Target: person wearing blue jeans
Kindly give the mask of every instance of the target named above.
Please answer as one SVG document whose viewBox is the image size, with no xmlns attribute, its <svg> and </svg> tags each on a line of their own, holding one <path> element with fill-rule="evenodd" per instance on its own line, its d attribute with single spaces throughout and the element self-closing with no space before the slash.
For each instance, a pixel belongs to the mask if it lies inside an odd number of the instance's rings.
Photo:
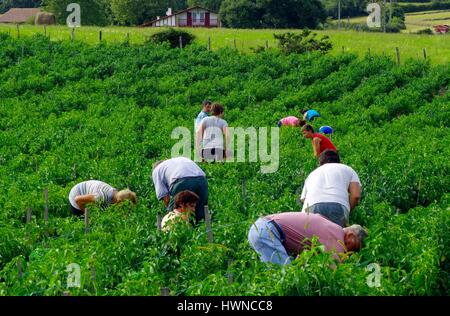
<svg viewBox="0 0 450 316">
<path fill-rule="evenodd" d="M 265 218 L 259 218 L 251 227 L 248 235 L 248 239 L 251 245 L 259 254 L 262 262 L 270 262 L 283 265 L 291 263 L 291 260 L 283 244 L 285 237 L 281 227 L 272 220 Z"/>
<path fill-rule="evenodd" d="M 321 214 L 317 214 L 302 212 L 284 212 L 282 213 L 268 215 L 258 219 L 255 223 L 251 225 L 248 235 L 248 239 L 251 246 L 259 255 L 262 262 L 268 262 L 280 265 L 286 265 L 291 263 L 294 257 L 298 256 L 302 251 L 311 249 L 313 238 L 318 238 L 318 242 L 323 245 L 326 252 L 330 252 L 335 260 L 341 261 L 341 253 L 359 251 L 362 247 L 364 238 L 367 236 L 367 231 L 359 225 L 354 225 L 344 228 L 328 219 Z"/>
</svg>

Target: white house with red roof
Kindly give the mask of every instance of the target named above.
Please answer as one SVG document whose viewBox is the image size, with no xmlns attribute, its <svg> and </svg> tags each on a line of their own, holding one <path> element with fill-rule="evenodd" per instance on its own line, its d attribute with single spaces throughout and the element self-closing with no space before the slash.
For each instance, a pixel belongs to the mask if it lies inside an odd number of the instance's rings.
<svg viewBox="0 0 450 316">
<path fill-rule="evenodd" d="M 155 20 L 147 22 L 142 25 L 144 27 L 204 27 L 208 28 L 213 27 L 221 27 L 220 19 L 218 14 L 200 6 L 196 6 L 184 10 L 173 13 L 170 7 L 167 12 L 165 17 L 158 17 Z"/>
</svg>

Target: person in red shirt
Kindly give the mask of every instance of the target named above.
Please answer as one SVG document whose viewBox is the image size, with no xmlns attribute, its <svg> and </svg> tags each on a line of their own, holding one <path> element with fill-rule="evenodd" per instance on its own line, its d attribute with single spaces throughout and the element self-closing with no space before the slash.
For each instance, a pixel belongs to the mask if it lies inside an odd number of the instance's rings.
<svg viewBox="0 0 450 316">
<path fill-rule="evenodd" d="M 302 127 L 302 132 L 305 138 L 310 139 L 312 139 L 312 143 L 314 154 L 318 159 L 320 155 L 320 154 L 326 150 L 336 151 L 337 153 L 337 150 L 335 146 L 331 141 L 330 139 L 323 135 L 318 133 L 314 133 L 314 128 L 310 125 L 308 124 Z"/>
</svg>

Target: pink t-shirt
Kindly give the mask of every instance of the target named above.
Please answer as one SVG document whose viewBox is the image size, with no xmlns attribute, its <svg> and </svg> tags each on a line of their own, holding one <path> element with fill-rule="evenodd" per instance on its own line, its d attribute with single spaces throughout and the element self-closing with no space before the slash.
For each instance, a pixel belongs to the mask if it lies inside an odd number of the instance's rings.
<svg viewBox="0 0 450 316">
<path fill-rule="evenodd" d="M 283 126 L 296 126 L 300 121 L 301 120 L 294 116 L 291 116 L 281 119 L 281 122 Z"/>
<path fill-rule="evenodd" d="M 267 219 L 276 221 L 275 222 L 280 226 L 286 237 L 284 245 L 288 253 L 292 255 L 298 255 L 306 247 L 310 246 L 313 236 L 317 236 L 320 243 L 325 246 L 325 251 L 334 252 L 334 258 L 339 259 L 338 253 L 344 253 L 344 231 L 342 227 L 330 221 L 321 215 L 317 214 L 302 212 L 287 212 L 266 216 Z"/>
</svg>

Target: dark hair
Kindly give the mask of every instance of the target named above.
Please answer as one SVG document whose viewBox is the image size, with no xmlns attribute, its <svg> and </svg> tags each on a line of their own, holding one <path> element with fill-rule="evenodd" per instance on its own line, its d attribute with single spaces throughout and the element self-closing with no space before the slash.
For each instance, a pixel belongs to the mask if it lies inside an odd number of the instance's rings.
<svg viewBox="0 0 450 316">
<path fill-rule="evenodd" d="M 222 114 L 224 111 L 224 109 L 222 105 L 218 103 L 214 103 L 212 106 L 211 112 L 212 110 L 212 115 L 214 115 L 214 116 Z"/>
<path fill-rule="evenodd" d="M 335 151 L 327 149 L 320 154 L 319 158 L 319 162 L 320 166 L 321 166 L 328 163 L 340 163 L 340 159 L 339 154 Z"/>
<path fill-rule="evenodd" d="M 300 125 L 302 128 L 305 124 L 306 126 L 306 121 L 304 120 L 300 120 L 299 126 Z"/>
<path fill-rule="evenodd" d="M 208 106 L 206 105 L 211 105 L 212 103 L 210 100 L 206 99 L 202 102 L 203 107 Z"/>
<path fill-rule="evenodd" d="M 308 124 L 307 124 L 302 127 L 302 131 L 307 130 L 305 131 L 309 131 L 313 133 L 314 133 L 314 130 L 312 126 Z"/>
<path fill-rule="evenodd" d="M 174 200 L 175 208 L 179 208 L 183 205 L 194 203 L 197 203 L 199 200 L 199 196 L 196 194 L 190 191 L 182 191 L 175 196 Z"/>
<path fill-rule="evenodd" d="M 299 112 L 302 114 L 306 113 L 308 110 L 304 109 L 303 109 Z"/>
</svg>

